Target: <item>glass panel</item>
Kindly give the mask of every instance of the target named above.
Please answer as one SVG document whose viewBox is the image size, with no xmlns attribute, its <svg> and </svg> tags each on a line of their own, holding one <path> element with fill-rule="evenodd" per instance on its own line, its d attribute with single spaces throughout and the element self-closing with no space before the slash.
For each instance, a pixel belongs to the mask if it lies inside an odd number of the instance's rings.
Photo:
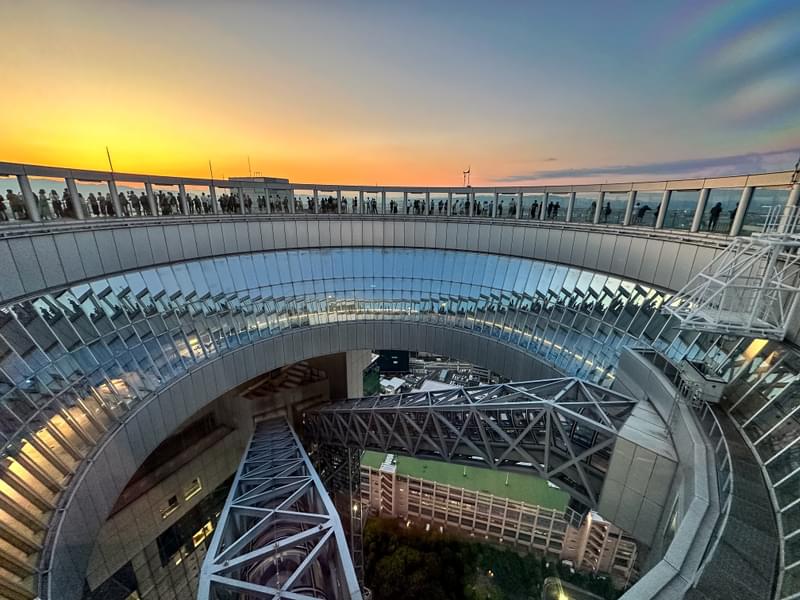
<svg viewBox="0 0 800 600">
<path fill-rule="evenodd" d="M 387 212 L 390 214 L 405 214 L 405 208 L 403 205 L 404 197 L 402 192 L 386 192 L 386 200 Z"/>
<path fill-rule="evenodd" d="M 572 215 L 572 222 L 580 222 L 593 223 L 598 200 L 599 200 L 599 193 L 593 192 L 577 192 Z"/>
<path fill-rule="evenodd" d="M 741 189 L 716 188 L 711 190 L 704 210 L 700 228 L 704 231 L 723 233 L 729 233 L 742 194 Z"/>
<path fill-rule="evenodd" d="M 181 210 L 179 189 L 177 185 L 152 185 L 155 198 L 158 214 L 166 216 L 173 215 L 181 215 Z"/>
<path fill-rule="evenodd" d="M 604 205 L 601 209 L 600 222 L 606 224 L 622 224 L 624 221 L 625 212 L 627 205 L 628 197 L 628 193 L 606 193 L 604 199 Z"/>
<path fill-rule="evenodd" d="M 71 205 L 67 203 L 68 214 L 65 214 L 65 208 L 62 197 L 66 191 L 66 183 L 64 179 L 56 178 L 34 177 L 29 177 L 30 186 L 35 196 L 40 217 L 42 221 L 57 219 L 71 215 L 72 210 Z"/>
<path fill-rule="evenodd" d="M 492 214 L 494 202 L 494 193 L 475 193 L 475 207 L 474 216 L 491 218 Z"/>
<path fill-rule="evenodd" d="M 468 194 L 464 193 L 452 193 L 452 205 L 451 214 L 454 216 L 463 216 L 469 214 L 469 207 L 470 199 Z"/>
<path fill-rule="evenodd" d="M 281 214 L 289 213 L 290 211 L 291 191 L 287 189 L 269 189 L 269 201 L 272 213 Z M 336 212 L 335 208 L 336 204 L 336 196 L 334 193 L 333 197 L 333 201 L 330 205 L 335 209 L 329 212 Z"/>
<path fill-rule="evenodd" d="M 407 195 L 407 214 L 409 214 L 421 216 L 427 214 L 426 197 L 424 193 L 409 192 Z"/>
<path fill-rule="evenodd" d="M 544 193 L 523 193 L 523 209 L 522 218 L 525 219 L 537 220 L 541 218 L 541 209 L 544 199 Z"/>
<path fill-rule="evenodd" d="M 439 216 L 443 216 L 447 215 L 448 209 L 447 205 L 448 199 L 448 194 L 444 193 L 430 193 L 431 209 L 431 215 Z"/>
<path fill-rule="evenodd" d="M 349 191 L 342 191 L 341 198 L 341 212 L 344 214 L 354 214 L 359 212 L 359 199 L 357 191 Z"/>
<path fill-rule="evenodd" d="M 632 215 L 632 224 L 641 226 L 654 227 L 657 219 L 657 213 L 663 197 L 663 192 L 637 192 L 637 194 Z"/>
<path fill-rule="evenodd" d="M 548 199 L 545 214 L 546 219 L 551 221 L 562 222 L 566 221 L 566 217 L 569 200 L 569 194 L 548 194 Z"/>
<path fill-rule="evenodd" d="M 318 190 L 319 212 L 328 214 L 337 212 L 337 200 L 335 192 L 324 190 Z M 276 206 L 273 195 L 270 199 L 270 204 L 273 209 L 277 209 L 281 207 Z"/>
<path fill-rule="evenodd" d="M 310 189 L 296 189 L 292 191 L 295 203 L 295 211 L 299 213 L 314 213 L 314 192 Z M 266 207 L 266 199 L 265 201 L 265 209 Z"/>
<path fill-rule="evenodd" d="M 699 190 L 676 190 L 671 192 L 663 226 L 665 229 L 690 230 L 694 217 L 699 199 Z"/>
<path fill-rule="evenodd" d="M 84 210 L 84 214 L 89 218 L 98 218 L 114 216 L 114 208 L 110 193 L 108 184 L 105 182 L 88 182 L 76 180 L 76 187 L 78 192 L 79 198 Z"/>
<path fill-rule="evenodd" d="M 28 216 L 21 190 L 16 176 L 0 176 L 0 195 L 0 221 L 19 220 L 27 220 Z"/>
<path fill-rule="evenodd" d="M 496 215 L 497 218 L 516 218 L 517 208 L 517 194 L 499 194 Z"/>
<path fill-rule="evenodd" d="M 129 216 L 146 216 L 150 214 L 150 209 L 144 183 L 116 181 L 118 192 L 124 197 L 125 201 L 122 205 L 124 210 L 127 208 Z"/>
<path fill-rule="evenodd" d="M 789 187 L 781 188 L 771 187 L 773 188 L 755 188 L 745 214 L 740 235 L 750 235 L 753 233 L 762 231 L 766 219 L 770 211 L 778 211 L 783 209 L 787 202 L 790 191 Z"/>
<path fill-rule="evenodd" d="M 202 215 L 211 213 L 212 208 L 209 191 L 208 187 L 204 186 L 186 185 L 187 202 L 190 215 Z"/>
</svg>

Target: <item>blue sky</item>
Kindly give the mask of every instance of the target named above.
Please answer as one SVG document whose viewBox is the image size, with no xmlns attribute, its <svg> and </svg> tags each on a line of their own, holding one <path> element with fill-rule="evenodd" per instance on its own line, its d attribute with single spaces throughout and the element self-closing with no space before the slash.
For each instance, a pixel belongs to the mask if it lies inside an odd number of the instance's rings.
<svg viewBox="0 0 800 600">
<path fill-rule="evenodd" d="M 248 155 L 255 170 L 300 181 L 455 184 L 470 165 L 474 184 L 568 178 L 608 179 L 713 175 L 751 170 L 778 170 L 793 167 L 800 139 L 800 2 L 786 0 L 546 2 L 229 1 L 187 0 L 106 2 L 82 0 L 67 3 L 0 0 L 13 29 L 7 30 L 1 51 L 8 66 L 4 98 L 0 100 L 0 153 L 3 159 L 102 168 L 107 144 L 113 149 L 117 170 L 205 175 L 209 159 L 219 173 L 244 174 Z"/>
</svg>

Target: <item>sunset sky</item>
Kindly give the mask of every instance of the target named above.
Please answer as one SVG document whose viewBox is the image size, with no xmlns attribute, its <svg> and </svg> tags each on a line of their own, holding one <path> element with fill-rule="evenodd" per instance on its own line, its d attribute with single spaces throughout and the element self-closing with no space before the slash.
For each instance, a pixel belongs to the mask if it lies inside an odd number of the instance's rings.
<svg viewBox="0 0 800 600">
<path fill-rule="evenodd" d="M 106 170 L 109 145 L 116 170 L 205 177 L 211 159 L 216 177 L 248 174 L 248 155 L 254 172 L 301 181 L 340 183 L 457 185 L 469 165 L 475 186 L 537 181 L 642 179 L 788 169 L 794 166 L 800 144 L 800 4 L 797 0 L 492 2 L 179 0 L 97 1 L 0 0 L 3 28 L 0 45 L 0 160 Z"/>
</svg>

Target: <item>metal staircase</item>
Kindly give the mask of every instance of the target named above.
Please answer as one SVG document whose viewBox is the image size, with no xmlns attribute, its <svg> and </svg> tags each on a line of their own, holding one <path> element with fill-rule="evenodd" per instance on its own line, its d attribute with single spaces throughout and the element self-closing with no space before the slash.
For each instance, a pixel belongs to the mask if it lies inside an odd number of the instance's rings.
<svg viewBox="0 0 800 600">
<path fill-rule="evenodd" d="M 665 305 L 664 310 L 680 321 L 681 328 L 747 337 L 781 340 L 785 337 L 789 320 L 796 305 L 800 284 L 800 213 L 796 207 L 788 210 L 776 206 L 768 216 L 762 231 L 749 237 L 738 237 L 706 267 L 696 275 Z"/>
</svg>

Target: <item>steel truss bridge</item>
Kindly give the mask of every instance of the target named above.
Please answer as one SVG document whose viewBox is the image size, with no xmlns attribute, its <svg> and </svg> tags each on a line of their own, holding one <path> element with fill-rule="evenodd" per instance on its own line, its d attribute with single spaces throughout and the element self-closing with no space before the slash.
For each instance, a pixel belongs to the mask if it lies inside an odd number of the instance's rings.
<svg viewBox="0 0 800 600">
<path fill-rule="evenodd" d="M 309 439 L 337 446 L 355 447 L 462 464 L 525 472 L 553 482 L 587 507 L 596 507 L 608 463 L 618 431 L 638 402 L 627 396 L 576 378 L 559 378 L 365 398 L 330 404 L 306 415 L 305 428 Z"/>
<path fill-rule="evenodd" d="M 197 600 L 229 600 L 247 598 L 292 600 L 327 599 L 348 599 L 361 600 L 362 596 L 339 516 L 299 440 L 287 421 L 283 418 L 262 422 L 257 425 L 236 475 L 202 568 Z"/>
<path fill-rule="evenodd" d="M 418 457 L 527 473 L 551 481 L 572 495 L 570 520 L 579 521 L 589 508 L 596 507 L 618 432 L 638 402 L 633 398 L 576 378 L 562 378 L 344 400 L 323 406 L 304 414 L 304 433 L 321 458 L 320 468 L 330 482 L 348 472 L 347 480 L 354 480 L 346 452 L 369 449 Z M 362 598 L 342 523 L 319 477 L 293 430 L 283 418 L 258 424 L 238 471 L 201 572 L 199 600 L 230 600 L 241 598 L 356 598 Z M 346 516 L 351 528 L 361 520 Z M 351 545 L 358 538 L 350 531 Z M 340 458 L 326 461 L 326 455 Z M 343 486 L 354 488 L 351 481 Z"/>
</svg>

